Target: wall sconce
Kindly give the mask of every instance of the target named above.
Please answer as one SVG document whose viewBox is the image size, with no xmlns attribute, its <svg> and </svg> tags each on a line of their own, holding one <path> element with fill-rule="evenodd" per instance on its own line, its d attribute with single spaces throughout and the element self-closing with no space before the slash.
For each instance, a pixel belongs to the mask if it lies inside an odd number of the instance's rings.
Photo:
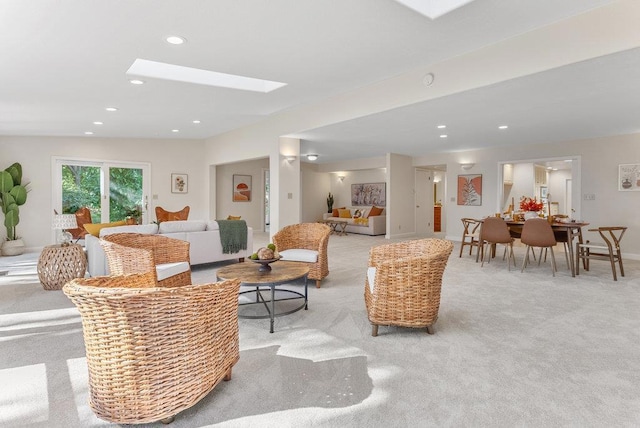
<svg viewBox="0 0 640 428">
<path fill-rule="evenodd" d="M 461 163 L 460 165 L 462 170 L 468 171 L 469 170 L 474 167 L 475 164 L 473 163 Z"/>
<path fill-rule="evenodd" d="M 285 159 L 290 163 L 291 163 L 297 159 L 297 157 L 292 155 L 288 156 L 286 156 Z"/>
<path fill-rule="evenodd" d="M 344 181 L 345 177 L 346 176 L 338 176 L 339 181 L 342 182 Z"/>
<path fill-rule="evenodd" d="M 318 155 L 316 154 L 309 154 L 308 153 L 307 158 L 310 161 L 314 161 L 318 159 Z"/>
</svg>

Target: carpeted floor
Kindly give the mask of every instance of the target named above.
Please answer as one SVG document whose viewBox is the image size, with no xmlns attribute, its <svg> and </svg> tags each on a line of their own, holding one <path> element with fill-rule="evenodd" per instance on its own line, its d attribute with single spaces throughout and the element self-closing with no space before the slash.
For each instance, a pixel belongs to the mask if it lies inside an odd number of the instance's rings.
<svg viewBox="0 0 640 428">
<path fill-rule="evenodd" d="M 380 327 L 380 335 L 373 339 L 364 307 L 363 290 L 368 248 L 390 242 L 381 237 L 351 235 L 344 237 L 331 236 L 329 246 L 330 274 L 320 290 L 310 286 L 309 310 L 276 319 L 275 334 L 268 333 L 268 320 L 240 320 L 241 357 L 230 382 L 223 382 L 195 406 L 177 416 L 173 427 L 422 427 L 426 426 L 537 427 L 573 426 L 578 427 L 640 426 L 640 261 L 625 261 L 626 277 L 613 282 L 608 262 L 592 262 L 592 270 L 572 279 L 561 252 L 557 256 L 560 272 L 553 278 L 548 264 L 509 271 L 500 257 L 481 268 L 469 255 L 459 258 L 455 249 L 445 273 L 440 314 L 435 336 L 420 330 Z M 0 259 L 0 270 L 10 269 L 0 282 L 0 426 L 57 427 L 90 427 L 111 425 L 95 417 L 87 404 L 87 378 L 81 327 L 77 311 L 61 291 L 43 291 L 35 274 L 36 254 Z M 193 279 L 197 283 L 213 281 L 217 264 L 194 268 Z M 256 247 L 266 244 L 267 234 L 256 234 Z M 516 248 L 518 267 L 522 261 L 523 248 Z"/>
</svg>

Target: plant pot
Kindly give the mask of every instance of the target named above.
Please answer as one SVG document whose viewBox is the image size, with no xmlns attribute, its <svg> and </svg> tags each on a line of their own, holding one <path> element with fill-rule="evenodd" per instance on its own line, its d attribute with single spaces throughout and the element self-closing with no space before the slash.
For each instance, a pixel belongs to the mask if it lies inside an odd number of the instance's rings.
<svg viewBox="0 0 640 428">
<path fill-rule="evenodd" d="M 538 216 L 538 212 L 534 211 L 526 211 L 524 214 L 524 219 L 527 220 L 533 218 L 537 218 Z"/>
<path fill-rule="evenodd" d="M 23 254 L 25 250 L 25 246 L 22 239 L 15 239 L 17 240 L 5 241 L 2 246 L 2 255 L 7 256 L 14 256 Z"/>
</svg>

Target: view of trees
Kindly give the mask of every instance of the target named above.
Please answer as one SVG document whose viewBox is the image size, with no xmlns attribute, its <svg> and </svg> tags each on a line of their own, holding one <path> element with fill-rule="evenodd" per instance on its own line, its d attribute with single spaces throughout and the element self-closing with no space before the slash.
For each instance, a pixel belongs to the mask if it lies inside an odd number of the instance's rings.
<svg viewBox="0 0 640 428">
<path fill-rule="evenodd" d="M 129 216 L 139 218 L 141 214 L 143 169 L 127 168 L 109 168 L 109 175 L 110 182 L 109 191 L 109 219 L 101 219 L 101 167 L 95 166 L 63 165 L 62 170 L 62 205 L 63 213 L 74 213 L 80 208 L 85 206 L 90 209 L 94 223 L 122 220 Z"/>
</svg>

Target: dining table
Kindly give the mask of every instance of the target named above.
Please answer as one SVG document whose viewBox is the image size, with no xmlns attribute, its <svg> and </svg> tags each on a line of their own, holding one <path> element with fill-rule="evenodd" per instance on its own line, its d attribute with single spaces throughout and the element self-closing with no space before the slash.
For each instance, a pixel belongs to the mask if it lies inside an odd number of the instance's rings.
<svg viewBox="0 0 640 428">
<path fill-rule="evenodd" d="M 577 239 L 578 243 L 583 243 L 582 231 L 582 227 L 589 226 L 588 222 L 569 221 L 565 222 L 554 221 L 551 226 L 554 231 L 558 231 L 566 233 L 567 237 L 568 250 L 569 256 L 571 273 L 572 277 L 576 276 L 575 270 L 576 256 L 574 252 L 574 239 Z M 520 235 L 525 222 L 523 221 L 506 220 L 506 222 L 509 227 L 511 235 L 517 239 Z"/>
</svg>

